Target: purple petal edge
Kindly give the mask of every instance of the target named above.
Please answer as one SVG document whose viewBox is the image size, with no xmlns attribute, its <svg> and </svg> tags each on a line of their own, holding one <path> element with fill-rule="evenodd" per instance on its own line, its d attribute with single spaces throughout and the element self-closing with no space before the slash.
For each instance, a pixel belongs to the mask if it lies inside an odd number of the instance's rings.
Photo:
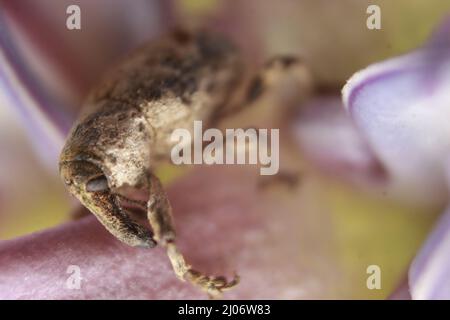
<svg viewBox="0 0 450 320">
<path fill-rule="evenodd" d="M 450 206 L 448 206 L 450 177 L 448 165 L 450 156 L 450 133 L 448 125 L 450 95 L 448 89 L 450 81 L 450 16 L 441 25 L 426 44 L 414 52 L 373 65 L 355 74 L 348 82 L 342 92 L 345 107 L 360 130 L 366 136 L 374 151 L 387 166 L 390 174 L 405 181 L 416 192 L 410 198 L 421 197 L 434 200 L 429 203 L 442 205 L 447 202 L 447 208 L 436 224 L 435 228 L 410 266 L 407 281 L 392 295 L 390 299 L 405 298 L 409 292 L 412 299 L 450 299 Z"/>
</svg>

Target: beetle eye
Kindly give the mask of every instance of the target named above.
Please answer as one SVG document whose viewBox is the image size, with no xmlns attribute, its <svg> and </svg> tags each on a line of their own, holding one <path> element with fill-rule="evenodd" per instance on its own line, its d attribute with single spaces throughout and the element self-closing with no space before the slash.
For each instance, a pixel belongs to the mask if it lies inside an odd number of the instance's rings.
<svg viewBox="0 0 450 320">
<path fill-rule="evenodd" d="M 101 177 L 94 178 L 87 182 L 86 186 L 86 190 L 89 192 L 98 192 L 107 190 L 109 188 L 108 185 L 107 180 L 105 176 L 99 176 Z"/>
</svg>

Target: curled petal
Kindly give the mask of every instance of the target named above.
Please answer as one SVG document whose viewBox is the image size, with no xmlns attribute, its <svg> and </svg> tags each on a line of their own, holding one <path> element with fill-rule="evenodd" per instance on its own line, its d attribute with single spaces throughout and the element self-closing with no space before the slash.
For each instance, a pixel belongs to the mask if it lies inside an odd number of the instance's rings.
<svg viewBox="0 0 450 320">
<path fill-rule="evenodd" d="M 448 18 L 424 46 L 409 54 L 370 66 L 352 77 L 343 89 L 344 104 L 352 118 L 387 171 L 391 180 L 391 191 L 406 199 L 413 199 L 416 203 L 427 204 L 442 204 L 448 200 L 449 185 L 448 162 L 450 155 L 450 90 L 450 20 Z M 449 272 L 450 266 L 450 208 L 448 208 L 437 223 L 435 229 L 410 267 L 408 280 L 409 292 L 413 299 L 448 299 L 450 290 Z"/>
<path fill-rule="evenodd" d="M 441 204 L 449 197 L 444 174 L 444 161 L 450 153 L 450 128 L 449 124 L 450 112 L 450 34 L 448 26 L 444 25 L 425 46 L 409 54 L 372 65 L 354 75 L 343 88 L 343 98 L 345 107 L 375 154 L 383 164 L 389 175 L 391 182 L 391 193 L 405 199 L 414 199 L 415 203 L 428 204 Z"/>
</svg>

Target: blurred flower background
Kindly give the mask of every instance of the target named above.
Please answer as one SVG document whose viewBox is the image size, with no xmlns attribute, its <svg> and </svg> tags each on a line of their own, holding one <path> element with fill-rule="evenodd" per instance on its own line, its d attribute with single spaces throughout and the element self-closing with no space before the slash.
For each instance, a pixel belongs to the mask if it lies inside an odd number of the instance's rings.
<svg viewBox="0 0 450 320">
<path fill-rule="evenodd" d="M 291 1 L 223 0 L 134 1 L 108 0 L 85 1 L 19 0 L 1 0 L 0 33 L 2 48 L 1 64 L 0 127 L 0 240 L 7 240 L 56 226 L 68 220 L 68 214 L 77 204 L 69 197 L 58 177 L 57 156 L 65 135 L 77 113 L 83 97 L 106 69 L 121 59 L 125 53 L 143 42 L 154 38 L 175 26 L 183 25 L 208 27 L 226 33 L 238 44 L 250 63 L 259 64 L 273 54 L 300 54 L 312 69 L 318 96 L 304 107 L 294 125 L 300 154 L 301 182 L 300 190 L 293 194 L 283 189 L 277 190 L 274 196 L 267 196 L 274 209 L 265 219 L 282 220 L 275 227 L 274 237 L 288 230 L 301 235 L 285 242 L 299 241 L 284 257 L 282 252 L 283 240 L 275 247 L 281 258 L 274 255 L 266 259 L 279 259 L 281 264 L 292 263 L 287 257 L 296 256 L 292 272 L 299 271 L 289 289 L 272 292 L 265 297 L 280 298 L 386 298 L 405 278 L 410 264 L 445 204 L 445 197 L 420 202 L 416 197 L 399 196 L 391 190 L 379 186 L 383 177 L 382 166 L 371 158 L 365 145 L 347 125 L 350 121 L 344 112 L 340 100 L 340 90 L 354 73 L 372 63 L 413 50 L 423 43 L 450 9 L 450 2 L 435 0 L 415 0 L 377 1 L 343 0 L 338 1 L 312 0 Z M 79 4 L 82 15 L 82 30 L 66 30 L 66 9 L 69 4 Z M 368 4 L 381 6 L 382 30 L 368 30 L 366 26 Z M 382 290 L 368 290 L 366 267 L 378 264 L 382 271 Z M 173 182 L 175 191 L 188 181 L 177 182 L 176 170 L 168 168 L 162 171 L 163 180 Z M 284 218 L 287 224 L 297 221 L 289 230 L 283 223 Z M 252 250 L 263 250 L 257 244 Z M 254 195 L 248 199 L 260 201 Z M 245 297 L 255 297 L 246 291 Z"/>
</svg>

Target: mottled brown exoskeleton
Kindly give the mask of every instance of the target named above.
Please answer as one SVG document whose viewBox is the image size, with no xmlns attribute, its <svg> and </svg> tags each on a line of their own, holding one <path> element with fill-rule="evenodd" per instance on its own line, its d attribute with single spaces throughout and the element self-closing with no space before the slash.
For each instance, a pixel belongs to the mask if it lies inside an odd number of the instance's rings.
<svg viewBox="0 0 450 320">
<path fill-rule="evenodd" d="M 274 60 L 249 83 L 246 95 L 242 93 L 244 84 L 243 64 L 237 51 L 228 41 L 217 35 L 204 32 L 187 32 L 177 31 L 137 50 L 107 76 L 103 82 L 91 92 L 85 103 L 81 117 L 70 132 L 60 157 L 60 173 L 70 192 L 82 202 L 114 236 L 128 245 L 150 248 L 158 244 L 166 248 L 175 273 L 182 280 L 186 280 L 200 287 L 213 297 L 230 288 L 238 283 L 237 276 L 229 282 L 223 277 L 208 277 L 192 269 L 185 261 L 175 244 L 175 234 L 170 203 L 160 182 L 153 172 L 160 162 L 170 160 L 170 151 L 175 142 L 170 139 L 172 131 L 177 128 L 192 130 L 193 120 L 201 120 L 210 125 L 234 109 L 231 97 L 238 94 L 242 96 L 241 106 L 250 103 L 261 95 L 277 73 L 294 64 L 299 66 L 300 74 L 307 78 L 306 69 L 294 60 L 285 58 Z M 151 229 L 146 226 L 124 209 L 124 201 L 136 204 L 145 210 Z M 121 191 L 127 188 L 145 190 L 148 195 L 148 202 L 133 200 Z"/>
</svg>

